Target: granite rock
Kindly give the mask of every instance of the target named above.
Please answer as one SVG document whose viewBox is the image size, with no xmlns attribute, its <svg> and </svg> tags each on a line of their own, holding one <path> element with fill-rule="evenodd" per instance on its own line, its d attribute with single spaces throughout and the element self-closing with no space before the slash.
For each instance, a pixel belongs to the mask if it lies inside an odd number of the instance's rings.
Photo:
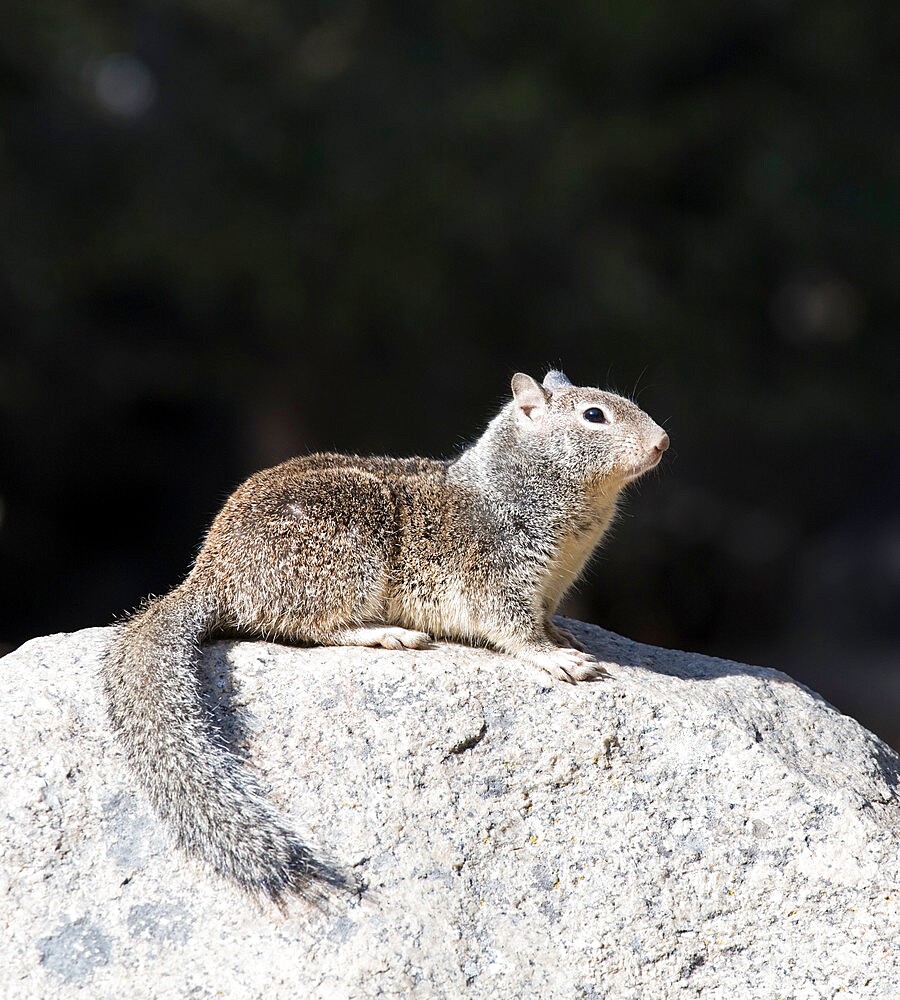
<svg viewBox="0 0 900 1000">
<path fill-rule="evenodd" d="M 112 630 L 96 629 L 33 640 L 0 661 L 0 992 L 6 998 L 362 998 L 374 997 L 611 998 L 895 998 L 900 996 L 900 761 L 887 745 L 779 671 L 640 645 L 596 628 L 570 622 L 565 624 L 608 664 L 613 679 L 574 686 L 558 684 L 506 656 L 445 643 L 424 651 L 297 648 L 254 642 L 217 643 L 206 650 L 202 667 L 205 697 L 225 736 L 260 777 L 283 812 L 321 853 L 353 873 L 368 887 L 360 900 L 335 897 L 321 910 L 297 901 L 284 910 L 255 903 L 180 854 L 147 805 L 108 729 L 97 669 Z"/>
</svg>

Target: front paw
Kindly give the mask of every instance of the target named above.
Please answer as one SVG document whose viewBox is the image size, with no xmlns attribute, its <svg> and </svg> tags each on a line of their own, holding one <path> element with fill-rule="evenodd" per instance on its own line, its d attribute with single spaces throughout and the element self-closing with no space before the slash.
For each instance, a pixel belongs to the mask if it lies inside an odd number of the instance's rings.
<svg viewBox="0 0 900 1000">
<path fill-rule="evenodd" d="M 557 625 L 549 619 L 546 624 L 547 633 L 551 641 L 559 646 L 569 648 L 583 652 L 587 652 L 584 646 L 576 637 L 573 633 L 566 629 Z"/>
<path fill-rule="evenodd" d="M 579 681 L 591 681 L 611 676 L 604 665 L 600 663 L 590 654 L 579 649 L 569 648 L 557 648 L 547 650 L 541 649 L 519 654 L 523 659 L 543 670 L 556 680 L 573 684 Z"/>
</svg>

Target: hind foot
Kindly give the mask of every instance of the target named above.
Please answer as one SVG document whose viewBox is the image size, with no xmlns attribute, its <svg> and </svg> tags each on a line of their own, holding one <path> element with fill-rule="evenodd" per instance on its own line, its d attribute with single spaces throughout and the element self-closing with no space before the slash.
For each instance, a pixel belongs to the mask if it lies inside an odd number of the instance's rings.
<svg viewBox="0 0 900 1000">
<path fill-rule="evenodd" d="M 432 642 L 431 636 L 423 632 L 398 627 L 378 626 L 344 630 L 329 637 L 328 644 L 339 645 L 354 645 L 392 649 L 426 649 Z"/>
</svg>

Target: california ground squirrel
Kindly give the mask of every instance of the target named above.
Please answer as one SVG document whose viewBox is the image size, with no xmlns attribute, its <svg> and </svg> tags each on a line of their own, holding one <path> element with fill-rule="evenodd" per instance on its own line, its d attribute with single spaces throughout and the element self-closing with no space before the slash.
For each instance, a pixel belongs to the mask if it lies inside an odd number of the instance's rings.
<svg viewBox="0 0 900 1000">
<path fill-rule="evenodd" d="M 111 717 L 135 772 L 159 813 L 173 825 L 181 845 L 245 888 L 280 901 L 291 894 L 311 897 L 349 881 L 315 856 L 290 832 L 211 724 L 200 699 L 197 672 L 198 644 L 219 633 L 316 644 L 424 648 L 432 637 L 491 646 L 569 683 L 601 677 L 605 670 L 551 619 L 562 597 L 578 577 L 610 523 L 621 488 L 657 464 L 670 442 L 661 428 L 629 400 L 596 388 L 574 387 L 561 372 L 550 371 L 541 385 L 524 373 L 512 377 L 512 396 L 476 443 L 453 460 L 370 458 L 324 454 L 296 458 L 252 476 L 224 503 L 185 581 L 166 595 L 150 601 L 119 629 L 102 668 Z"/>
</svg>

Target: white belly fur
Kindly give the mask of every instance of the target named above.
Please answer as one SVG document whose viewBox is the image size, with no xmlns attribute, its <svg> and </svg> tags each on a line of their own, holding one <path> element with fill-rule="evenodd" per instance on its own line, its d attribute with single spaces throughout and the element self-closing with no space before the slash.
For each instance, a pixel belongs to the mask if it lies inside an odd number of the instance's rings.
<svg viewBox="0 0 900 1000">
<path fill-rule="evenodd" d="M 545 603 L 548 613 L 552 614 L 564 595 L 580 576 L 587 562 L 601 540 L 611 521 L 614 512 L 610 511 L 607 515 L 586 531 L 574 532 L 564 536 L 548 568 L 547 581 L 545 588 Z"/>
</svg>

